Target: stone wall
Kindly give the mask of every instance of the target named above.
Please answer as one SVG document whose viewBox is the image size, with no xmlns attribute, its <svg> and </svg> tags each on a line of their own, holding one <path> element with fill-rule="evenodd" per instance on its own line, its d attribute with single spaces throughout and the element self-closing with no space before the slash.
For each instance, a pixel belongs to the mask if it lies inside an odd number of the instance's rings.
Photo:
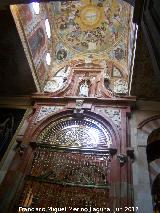
<svg viewBox="0 0 160 213">
<path fill-rule="evenodd" d="M 152 200 L 150 183 L 150 179 L 149 175 L 147 158 L 146 151 L 148 137 L 151 133 L 151 132 L 160 127 L 159 119 L 160 117 L 160 103 L 156 102 L 144 101 L 137 101 L 136 107 L 137 108 L 132 111 L 130 122 L 131 128 L 131 145 L 134 149 L 135 156 L 135 160 L 133 164 L 132 163 L 133 175 L 134 199 L 135 205 L 139 208 L 138 212 L 142 212 L 149 213 L 153 212 Z"/>
</svg>

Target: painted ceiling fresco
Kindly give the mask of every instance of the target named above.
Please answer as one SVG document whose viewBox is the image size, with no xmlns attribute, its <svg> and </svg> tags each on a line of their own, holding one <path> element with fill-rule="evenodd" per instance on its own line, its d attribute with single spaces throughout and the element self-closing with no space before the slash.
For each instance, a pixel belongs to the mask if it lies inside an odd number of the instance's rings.
<svg viewBox="0 0 160 213">
<path fill-rule="evenodd" d="M 27 58 L 36 84 L 40 91 L 43 90 L 46 80 L 48 77 L 48 72 L 50 68 L 47 63 L 46 58 L 47 54 L 49 53 L 51 54 L 53 50 L 52 45 L 52 39 L 49 37 L 45 26 L 46 20 L 48 20 L 48 9 L 47 4 L 43 3 L 39 4 L 35 3 L 34 3 L 29 4 L 13 5 L 11 7 L 11 11 L 15 20 L 16 24 L 24 49 Z"/>
<path fill-rule="evenodd" d="M 119 42 L 121 38 L 124 33 L 128 15 L 127 6 L 125 3 L 120 3 L 116 0 L 112 1 L 112 3 L 109 1 L 92 1 L 90 4 L 90 0 L 82 0 L 79 2 L 74 1 L 71 3 L 64 2 L 60 4 L 55 3 L 54 9 L 55 21 L 55 25 L 56 31 L 59 37 L 67 46 L 67 47 L 72 49 L 77 52 L 84 52 L 82 53 L 91 52 L 95 52 L 97 53 L 109 50 Z"/>
<path fill-rule="evenodd" d="M 49 4 L 52 9 L 53 13 L 51 15 L 52 22 L 54 26 L 54 35 L 56 43 L 56 47 L 55 51 L 56 59 L 53 63 L 54 69 L 57 70 L 62 66 L 66 65 L 66 62 L 77 59 L 81 59 L 86 60 L 90 55 L 96 60 L 102 60 L 111 61 L 117 64 L 127 73 L 128 69 L 128 55 L 131 20 L 133 11 L 133 7 L 125 1 L 121 0 L 79 0 L 81 1 L 63 2 L 56 2 Z"/>
<path fill-rule="evenodd" d="M 75 62 L 79 61 L 83 64 L 91 63 L 96 64 L 105 63 L 109 71 L 108 74 L 113 77 L 117 77 L 121 78 L 128 76 L 129 68 L 128 56 L 130 51 L 130 43 L 133 9 L 134 8 L 130 4 L 123 0 L 81 0 L 77 1 L 57 1 L 45 3 L 39 3 L 39 9 L 38 13 L 34 11 L 33 4 L 23 5 L 18 5 L 11 8 L 24 46 L 25 51 L 29 59 L 31 66 L 35 68 L 33 73 L 38 77 L 42 90 L 45 88 L 46 81 L 53 81 L 54 75 L 60 70 L 72 65 Z M 51 35 L 48 37 L 45 24 L 47 18 L 49 26 L 50 24 Z M 51 54 L 51 62 L 48 66 L 45 59 L 46 54 Z"/>
</svg>

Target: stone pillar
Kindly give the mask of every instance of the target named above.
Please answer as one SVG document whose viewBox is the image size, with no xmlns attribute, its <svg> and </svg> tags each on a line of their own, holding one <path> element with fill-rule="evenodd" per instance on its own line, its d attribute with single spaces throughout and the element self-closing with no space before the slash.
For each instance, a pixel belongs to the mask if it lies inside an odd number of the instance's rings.
<svg viewBox="0 0 160 213">
<path fill-rule="evenodd" d="M 147 141 L 148 135 L 144 134 L 141 130 L 137 130 L 136 120 L 135 118 L 135 114 L 132 114 L 131 125 L 131 145 L 134 149 L 135 156 L 135 160 L 133 164 L 132 163 L 133 179 L 134 197 L 134 201 L 135 207 L 138 207 L 138 213 L 149 213 L 153 212 L 152 198 L 151 194 L 150 181 L 149 175 L 147 158 L 146 151 Z"/>
<path fill-rule="evenodd" d="M 142 212 L 149 213 L 153 212 L 152 198 L 151 193 L 150 182 L 148 169 L 148 165 L 146 153 L 146 146 L 142 147 L 143 146 L 138 146 L 137 151 L 138 156 L 137 157 L 136 163 L 138 164 L 137 168 L 138 176 L 138 181 L 136 189 L 137 199 L 135 200 L 135 204 L 138 208 L 139 206 L 139 212 Z"/>
</svg>

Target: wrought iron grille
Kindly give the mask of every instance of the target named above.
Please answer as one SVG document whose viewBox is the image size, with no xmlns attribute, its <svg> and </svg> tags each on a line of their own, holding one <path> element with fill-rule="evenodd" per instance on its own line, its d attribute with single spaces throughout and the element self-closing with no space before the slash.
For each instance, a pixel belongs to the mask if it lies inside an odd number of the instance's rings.
<svg viewBox="0 0 160 213">
<path fill-rule="evenodd" d="M 106 129 L 99 123 L 89 118 L 77 119 L 70 117 L 53 123 L 42 132 L 39 136 L 37 146 L 34 152 L 34 156 L 31 169 L 28 176 L 26 176 L 24 188 L 20 198 L 18 206 L 29 207 L 64 207 L 68 208 L 67 212 L 72 212 L 68 207 L 104 207 L 109 206 L 110 179 L 111 161 L 109 149 L 111 142 L 111 137 L 109 131 Z"/>
</svg>

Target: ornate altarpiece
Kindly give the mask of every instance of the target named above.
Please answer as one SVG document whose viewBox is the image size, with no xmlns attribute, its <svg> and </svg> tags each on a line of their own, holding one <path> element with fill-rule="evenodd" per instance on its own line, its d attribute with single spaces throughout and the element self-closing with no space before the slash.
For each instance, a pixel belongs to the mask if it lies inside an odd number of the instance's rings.
<svg viewBox="0 0 160 213">
<path fill-rule="evenodd" d="M 16 212 L 19 206 L 28 207 L 43 207 L 47 209 L 49 207 L 67 207 L 66 212 L 73 212 L 73 207 L 86 208 L 93 207 L 102 208 L 110 208 L 111 212 L 117 208 L 128 206 L 132 206 L 133 199 L 132 192 L 132 184 L 131 163 L 133 159 L 133 151 L 130 146 L 128 116 L 130 112 L 130 107 L 134 102 L 134 98 L 126 96 L 116 96 L 114 92 L 104 86 L 103 70 L 99 67 L 94 66 L 88 67 L 74 66 L 64 87 L 59 90 L 52 93 L 35 94 L 33 97 L 35 103 L 33 113 L 29 119 L 29 125 L 20 145 L 18 146 L 14 160 L 6 177 L 2 188 L 11 192 L 12 198 L 8 204 L 8 208 L 4 205 L 8 212 Z M 88 91 L 87 96 L 79 95 L 79 87 L 84 81 L 88 81 Z M 2 206 L 7 196 L 4 192 Z"/>
</svg>

